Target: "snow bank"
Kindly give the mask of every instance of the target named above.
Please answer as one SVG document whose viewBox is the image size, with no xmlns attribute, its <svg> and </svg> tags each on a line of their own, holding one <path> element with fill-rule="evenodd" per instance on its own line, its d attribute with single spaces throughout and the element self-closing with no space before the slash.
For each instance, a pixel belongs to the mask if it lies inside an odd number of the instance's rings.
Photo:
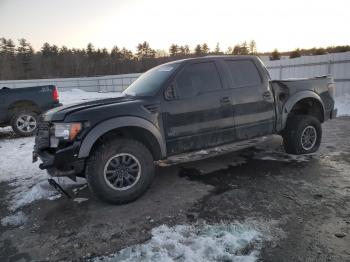
<svg viewBox="0 0 350 262">
<path fill-rule="evenodd" d="M 336 97 L 335 102 L 335 106 L 338 110 L 338 116 L 350 116 L 350 94 L 345 94 L 345 95 L 340 97 Z"/>
<path fill-rule="evenodd" d="M 48 176 L 45 171 L 39 169 L 39 162 L 32 164 L 32 152 L 34 144 L 34 137 L 29 138 L 21 138 L 0 140 L 0 153 L 1 151 L 0 159 L 1 163 L 0 168 L 0 182 L 7 182 L 11 186 L 9 204 L 8 208 L 13 211 L 30 203 L 36 200 L 50 198 L 58 195 L 57 191 L 53 190 L 47 183 Z M 75 183 L 67 178 L 60 178 L 60 184 L 69 186 Z"/>
<path fill-rule="evenodd" d="M 263 234 L 252 225 L 242 224 L 231 224 L 205 225 L 178 225 L 173 227 L 169 227 L 165 225 L 160 226 L 152 230 L 152 239 L 145 243 L 128 247 L 111 256 L 98 258 L 93 261 L 165 261 L 231 261 L 250 262 L 257 261 L 262 241 L 267 239 L 266 234 L 263 238 Z"/>
</svg>

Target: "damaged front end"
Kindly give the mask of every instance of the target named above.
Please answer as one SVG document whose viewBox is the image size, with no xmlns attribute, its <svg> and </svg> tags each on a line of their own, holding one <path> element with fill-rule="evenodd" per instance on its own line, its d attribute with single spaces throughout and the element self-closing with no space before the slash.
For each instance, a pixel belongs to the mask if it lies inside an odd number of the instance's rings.
<svg viewBox="0 0 350 262">
<path fill-rule="evenodd" d="M 79 159 L 78 156 L 80 145 L 80 141 L 71 141 L 63 143 L 64 146 L 60 145 L 58 141 L 56 141 L 60 139 L 55 136 L 54 126 L 51 122 L 39 121 L 38 126 L 37 133 L 35 139 L 35 144 L 33 152 L 33 162 L 36 162 L 39 157 L 42 162 L 39 166 L 40 169 L 44 170 L 46 169 L 49 175 L 53 177 L 60 177 L 65 176 L 70 178 L 76 182 L 76 176 L 83 176 L 85 165 L 85 159 Z"/>
</svg>

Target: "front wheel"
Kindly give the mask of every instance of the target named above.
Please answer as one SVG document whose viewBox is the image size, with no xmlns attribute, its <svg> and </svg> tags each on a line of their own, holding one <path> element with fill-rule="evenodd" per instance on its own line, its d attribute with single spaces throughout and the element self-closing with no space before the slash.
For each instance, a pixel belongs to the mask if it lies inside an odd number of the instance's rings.
<svg viewBox="0 0 350 262">
<path fill-rule="evenodd" d="M 296 115 L 289 118 L 285 129 L 283 133 L 283 141 L 285 150 L 287 153 L 299 155 L 304 154 L 312 153 L 318 150 L 321 142 L 322 136 L 322 129 L 319 120 L 312 116 L 306 115 Z"/>
<path fill-rule="evenodd" d="M 121 204 L 130 202 L 141 196 L 148 188 L 153 180 L 154 174 L 154 169 L 153 158 L 149 150 L 141 143 L 135 140 L 127 139 L 116 139 L 100 145 L 92 154 L 87 162 L 86 177 L 91 190 L 99 199 L 116 204 Z"/>
</svg>

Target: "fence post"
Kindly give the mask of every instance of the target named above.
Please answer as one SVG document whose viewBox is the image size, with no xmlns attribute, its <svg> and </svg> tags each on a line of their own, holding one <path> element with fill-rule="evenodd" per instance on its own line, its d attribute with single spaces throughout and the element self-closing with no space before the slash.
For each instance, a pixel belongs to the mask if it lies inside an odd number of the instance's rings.
<svg viewBox="0 0 350 262">
<path fill-rule="evenodd" d="M 282 77 L 282 73 L 283 67 L 281 64 L 280 66 L 279 70 L 280 68 L 279 73 L 279 78 L 281 81 Z"/>
<path fill-rule="evenodd" d="M 328 75 L 331 75 L 331 65 L 332 61 L 330 59 L 328 62 L 327 71 Z"/>
</svg>

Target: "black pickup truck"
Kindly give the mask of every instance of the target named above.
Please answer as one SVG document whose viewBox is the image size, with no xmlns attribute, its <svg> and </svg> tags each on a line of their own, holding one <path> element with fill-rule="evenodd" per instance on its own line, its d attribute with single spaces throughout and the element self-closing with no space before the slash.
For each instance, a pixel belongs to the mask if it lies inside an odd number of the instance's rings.
<svg viewBox="0 0 350 262">
<path fill-rule="evenodd" d="M 11 89 L 6 87 L 0 89 L 0 127 L 11 125 L 14 132 L 22 136 L 32 136 L 36 131 L 38 115 L 52 108 L 60 106 L 58 92 L 56 87 L 52 85 L 45 86 L 41 86 L 22 88 Z"/>
<path fill-rule="evenodd" d="M 332 77 L 324 77 L 297 80 L 271 81 L 268 72 L 260 59 L 254 56 L 213 56 L 176 61 L 158 66 L 145 73 L 123 92 L 125 96 L 57 108 L 44 113 L 40 120 L 33 156 L 33 161 L 40 157 L 42 161 L 39 168 L 46 169 L 51 176 L 86 177 L 90 188 L 99 198 L 117 204 L 129 202 L 140 196 L 150 185 L 153 178 L 155 164 L 169 164 L 186 159 L 196 159 L 194 152 L 205 149 L 209 152 L 226 152 L 222 148 L 233 150 L 250 146 L 270 135 L 275 134 L 282 135 L 286 152 L 293 154 L 303 154 L 315 152 L 320 147 L 322 132 L 321 123 L 336 116 L 334 105 L 335 86 Z"/>
</svg>

